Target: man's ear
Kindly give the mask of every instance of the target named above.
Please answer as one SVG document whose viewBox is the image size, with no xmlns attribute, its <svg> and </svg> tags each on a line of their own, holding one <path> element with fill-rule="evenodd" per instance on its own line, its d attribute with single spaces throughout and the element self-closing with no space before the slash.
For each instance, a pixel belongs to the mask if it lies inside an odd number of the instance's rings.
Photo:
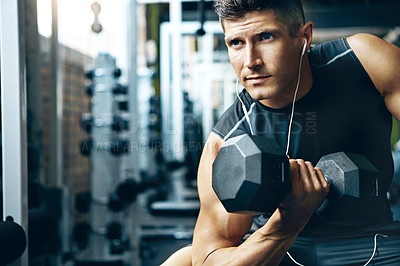
<svg viewBox="0 0 400 266">
<path fill-rule="evenodd" d="M 313 23 L 309 21 L 302 27 L 301 26 L 300 33 L 301 37 L 307 40 L 307 50 L 309 49 L 312 43 L 313 31 Z"/>
</svg>

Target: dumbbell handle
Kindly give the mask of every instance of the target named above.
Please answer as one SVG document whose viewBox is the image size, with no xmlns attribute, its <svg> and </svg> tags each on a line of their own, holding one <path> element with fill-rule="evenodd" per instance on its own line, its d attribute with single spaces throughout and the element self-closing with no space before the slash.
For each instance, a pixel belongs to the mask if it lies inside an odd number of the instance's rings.
<svg viewBox="0 0 400 266">
<path fill-rule="evenodd" d="M 337 189 L 347 195 L 358 198 L 362 196 L 370 196 L 377 197 L 379 193 L 378 188 L 378 180 L 380 173 L 378 169 L 363 155 L 346 152 L 337 152 L 335 153 L 329 154 L 322 156 L 316 166 L 317 167 L 321 168 L 323 174 L 330 187 Z"/>
</svg>

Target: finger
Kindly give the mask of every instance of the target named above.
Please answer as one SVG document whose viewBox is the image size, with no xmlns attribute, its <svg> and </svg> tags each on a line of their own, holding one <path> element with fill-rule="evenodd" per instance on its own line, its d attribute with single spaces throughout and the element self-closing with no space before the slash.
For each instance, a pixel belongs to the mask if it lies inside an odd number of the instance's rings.
<svg viewBox="0 0 400 266">
<path fill-rule="evenodd" d="M 297 162 L 297 160 L 291 159 L 289 160 L 290 166 L 290 171 L 292 186 L 298 186 L 300 173 L 299 172 L 299 166 Z"/>
<path fill-rule="evenodd" d="M 305 188 L 310 188 L 311 184 L 311 179 L 310 174 L 308 170 L 308 168 L 305 163 L 304 160 L 300 159 L 297 159 L 297 161 L 299 165 L 300 179 L 301 183 L 303 183 Z"/>
<path fill-rule="evenodd" d="M 329 184 L 322 172 L 321 168 L 317 167 L 314 168 L 318 178 L 323 188 L 326 192 L 329 192 Z"/>
<path fill-rule="evenodd" d="M 315 188 L 319 189 L 322 185 L 320 180 L 318 176 L 317 175 L 316 170 L 314 168 L 313 164 L 310 162 L 309 161 L 305 162 L 306 165 L 310 174 L 310 177 L 311 181 Z"/>
</svg>

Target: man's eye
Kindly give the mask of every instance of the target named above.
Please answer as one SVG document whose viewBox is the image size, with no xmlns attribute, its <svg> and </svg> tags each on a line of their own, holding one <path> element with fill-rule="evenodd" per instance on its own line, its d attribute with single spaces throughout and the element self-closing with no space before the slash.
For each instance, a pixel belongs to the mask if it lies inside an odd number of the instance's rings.
<svg viewBox="0 0 400 266">
<path fill-rule="evenodd" d="M 229 43 L 233 46 L 237 46 L 241 44 L 241 41 L 239 40 L 233 40 Z"/>
<path fill-rule="evenodd" d="M 260 40 L 268 40 L 273 38 L 274 37 L 273 34 L 269 33 L 261 33 L 260 36 Z"/>
</svg>

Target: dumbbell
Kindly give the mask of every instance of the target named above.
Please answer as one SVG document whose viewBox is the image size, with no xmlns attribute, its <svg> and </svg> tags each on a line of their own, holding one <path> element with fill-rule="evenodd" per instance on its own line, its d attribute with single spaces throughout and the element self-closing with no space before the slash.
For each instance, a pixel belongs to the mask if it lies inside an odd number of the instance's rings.
<svg viewBox="0 0 400 266">
<path fill-rule="evenodd" d="M 98 77 L 104 75 L 104 72 L 100 72 L 92 69 L 87 69 L 89 70 L 85 71 L 85 75 L 88 80 L 92 80 L 96 77 Z M 122 73 L 122 70 L 119 68 L 115 68 L 112 73 L 112 74 L 114 78 L 118 78 L 121 77 Z"/>
<path fill-rule="evenodd" d="M 123 229 L 121 224 L 117 221 L 112 221 L 107 224 L 105 230 L 94 230 L 88 222 L 84 221 L 76 223 L 73 227 L 72 234 L 73 241 L 77 244 L 79 249 L 83 249 L 87 247 L 91 233 L 104 236 L 108 240 L 113 241 L 122 239 L 122 233 Z"/>
<path fill-rule="evenodd" d="M 287 157 L 282 149 L 275 140 L 259 136 L 240 135 L 229 139 L 222 147 L 213 164 L 212 186 L 218 197 L 228 212 L 243 213 L 254 215 L 259 214 L 272 213 L 290 190 L 291 186 L 290 165 Z M 330 192 L 324 205 L 318 210 L 323 218 L 330 219 L 343 208 L 353 209 L 359 202 L 373 204 L 377 201 L 379 172 L 364 156 L 348 153 L 340 152 L 322 157 L 316 166 L 320 167 L 331 186 Z"/>
<path fill-rule="evenodd" d="M 144 191 L 146 186 L 142 183 L 137 182 L 133 179 L 127 178 L 117 186 L 116 190 L 116 194 L 118 197 L 120 199 L 125 203 L 129 204 L 135 201 L 138 194 Z"/>
<path fill-rule="evenodd" d="M 126 116 L 124 116 L 114 115 L 112 120 L 111 123 L 111 128 L 113 131 L 120 132 L 124 130 L 129 130 L 129 118 Z"/>
<path fill-rule="evenodd" d="M 348 152 L 338 152 L 326 155 L 321 157 L 316 166 L 321 169 L 330 186 L 330 191 L 323 203 L 316 213 L 322 220 L 329 223 L 344 224 L 360 224 L 369 223 L 370 220 L 379 219 L 376 214 L 380 205 L 378 200 L 379 192 L 379 183 L 380 171 L 364 156 Z"/>
<path fill-rule="evenodd" d="M 94 93 L 95 89 L 95 85 L 93 84 L 87 84 L 85 87 L 85 91 L 88 96 L 92 97 Z"/>
<path fill-rule="evenodd" d="M 75 195 L 75 208 L 78 212 L 83 213 L 89 213 L 91 203 L 102 205 L 107 205 L 108 209 L 113 212 L 119 212 L 123 210 L 129 204 L 133 203 L 136 199 L 137 195 L 145 190 L 147 184 L 139 183 L 132 179 L 128 178 L 123 181 L 117 185 L 115 193 L 111 193 L 105 202 L 97 199 L 93 199 L 90 191 L 86 191 L 80 192 Z"/>
<path fill-rule="evenodd" d="M 110 251 L 109 251 L 111 255 L 120 255 L 124 253 L 125 251 L 129 249 L 129 238 L 127 238 L 123 240 L 121 239 L 116 239 L 111 241 L 110 244 Z"/>
<path fill-rule="evenodd" d="M 115 78 L 117 78 L 121 77 L 122 74 L 122 70 L 119 68 L 115 68 L 113 72 L 114 79 Z"/>
<path fill-rule="evenodd" d="M 103 202 L 99 200 L 95 200 L 93 199 L 90 191 L 82 191 L 84 192 L 80 192 L 75 195 L 75 209 L 80 213 L 88 213 L 90 210 L 90 205 L 93 203 L 101 205 L 106 205 L 109 210 L 113 212 L 119 212 L 123 210 L 124 210 L 125 206 L 126 206 L 124 201 L 120 199 L 117 195 L 113 194 L 110 195 L 105 202 Z"/>
<path fill-rule="evenodd" d="M 81 116 L 81 127 L 85 133 L 91 133 L 93 125 L 98 127 L 101 126 L 105 124 L 111 125 L 110 126 L 113 131 L 120 132 L 124 130 L 128 130 L 129 128 L 129 119 L 127 115 L 114 115 L 111 121 L 106 123 L 102 122 L 98 122 L 99 119 L 96 120 L 92 113 L 83 113 Z"/>
<path fill-rule="evenodd" d="M 118 109 L 121 111 L 128 111 L 129 109 L 129 102 L 126 100 L 119 100 L 121 101 L 117 101 Z"/>
<path fill-rule="evenodd" d="M 27 242 L 26 233 L 22 226 L 14 222 L 14 220 L 12 217 L 8 216 L 5 221 L 1 220 L 0 221 L 0 265 L 8 265 L 12 263 L 17 259 L 21 257 L 26 248 Z"/>
<path fill-rule="evenodd" d="M 272 213 L 290 190 L 291 185 L 289 160 L 282 149 L 275 140 L 257 136 L 250 136 L 245 134 L 229 139 L 221 148 L 212 166 L 212 186 L 218 197 L 228 212 L 253 214 Z"/>
<path fill-rule="evenodd" d="M 128 87 L 126 86 L 124 86 L 120 84 L 116 84 L 112 90 L 112 93 L 115 95 L 126 95 L 128 92 Z"/>
<path fill-rule="evenodd" d="M 119 156 L 125 153 L 128 153 L 130 149 L 130 144 L 128 140 L 122 139 L 113 139 L 115 140 L 111 141 L 109 149 L 111 154 L 117 156 Z"/>
<path fill-rule="evenodd" d="M 122 226 L 119 222 L 115 221 L 111 221 L 113 222 L 108 223 L 106 227 L 106 230 L 105 235 L 106 239 L 111 240 L 121 239 L 122 235 Z"/>
<path fill-rule="evenodd" d="M 92 113 L 83 113 L 81 116 L 81 127 L 83 131 L 87 133 L 91 133 L 93 122 L 94 124 L 94 117 Z"/>
<path fill-rule="evenodd" d="M 95 73 L 93 69 L 89 69 L 85 71 L 85 75 L 86 79 L 90 80 L 94 80 L 93 79 L 95 75 Z"/>
<path fill-rule="evenodd" d="M 72 238 L 74 242 L 77 246 L 79 250 L 83 250 L 83 249 L 87 248 L 90 236 L 92 230 L 90 224 L 87 222 L 78 222 L 73 226 L 72 233 Z"/>
</svg>

